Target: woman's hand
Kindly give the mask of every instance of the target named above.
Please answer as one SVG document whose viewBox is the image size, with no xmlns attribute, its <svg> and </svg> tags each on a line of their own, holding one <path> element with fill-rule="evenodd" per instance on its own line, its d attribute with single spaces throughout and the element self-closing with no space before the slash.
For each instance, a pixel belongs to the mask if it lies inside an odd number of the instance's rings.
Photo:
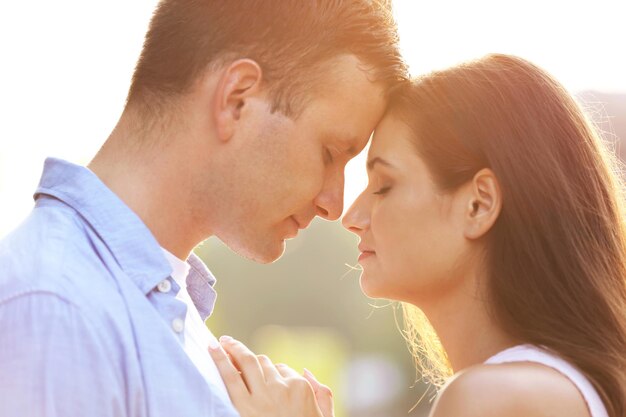
<svg viewBox="0 0 626 417">
<path fill-rule="evenodd" d="M 332 400 L 332 394 L 329 388 L 319 383 L 311 373 L 306 370 L 305 378 L 289 367 L 282 364 L 274 365 L 266 355 L 256 355 L 240 342 L 228 337 L 220 337 L 221 347 L 208 348 L 223 379 L 233 404 L 242 417 L 333 417 Z"/>
<path fill-rule="evenodd" d="M 331 390 L 328 386 L 321 384 L 309 370 L 305 369 L 303 375 L 309 382 L 314 391 L 318 406 L 322 412 L 324 417 L 334 417 L 333 395 Z"/>
</svg>

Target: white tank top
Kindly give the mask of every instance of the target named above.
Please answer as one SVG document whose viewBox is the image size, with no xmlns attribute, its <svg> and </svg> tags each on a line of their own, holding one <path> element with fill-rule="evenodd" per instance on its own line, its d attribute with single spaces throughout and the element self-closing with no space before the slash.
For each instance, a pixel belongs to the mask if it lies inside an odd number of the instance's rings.
<svg viewBox="0 0 626 417">
<path fill-rule="evenodd" d="M 528 344 L 523 344 L 509 348 L 498 353 L 487 360 L 484 364 L 497 364 L 515 362 L 532 362 L 541 364 L 547 366 L 556 370 L 572 381 L 584 397 L 589 410 L 592 417 L 608 417 L 608 414 L 602 401 L 596 390 L 582 372 L 565 360 L 546 350 L 536 346 Z"/>
</svg>

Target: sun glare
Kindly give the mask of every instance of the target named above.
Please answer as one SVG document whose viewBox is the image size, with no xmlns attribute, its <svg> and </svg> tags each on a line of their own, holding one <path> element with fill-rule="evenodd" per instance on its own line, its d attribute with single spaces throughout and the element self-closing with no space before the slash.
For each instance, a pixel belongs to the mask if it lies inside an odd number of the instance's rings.
<svg viewBox="0 0 626 417">
<path fill-rule="evenodd" d="M 3 2 L 0 6 L 0 40 L 4 63 L 0 68 L 0 111 L 4 119 L 0 125 L 0 200 L 3 206 L 0 222 L 0 236 L 13 229 L 29 210 L 45 156 L 56 156 L 81 164 L 87 163 L 109 134 L 121 112 L 132 71 L 140 50 L 144 33 L 157 0 L 112 0 L 105 2 L 88 2 L 72 0 L 63 2 Z M 603 0 L 576 2 L 528 0 L 523 2 L 478 0 L 436 1 L 395 0 L 394 5 L 399 27 L 403 52 L 413 74 L 420 74 L 492 52 L 516 54 L 531 60 L 550 71 L 571 90 L 626 91 L 626 58 L 622 52 L 626 31 L 622 21 L 624 14 L 623 0 Z M 365 185 L 365 159 L 363 154 L 348 165 L 345 198 L 346 206 L 352 202 Z"/>
</svg>

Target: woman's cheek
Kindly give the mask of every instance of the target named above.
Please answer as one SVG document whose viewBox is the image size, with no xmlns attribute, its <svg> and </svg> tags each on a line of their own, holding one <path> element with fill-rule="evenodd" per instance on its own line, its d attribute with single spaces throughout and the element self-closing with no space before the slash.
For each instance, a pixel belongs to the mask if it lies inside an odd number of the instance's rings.
<svg viewBox="0 0 626 417">
<path fill-rule="evenodd" d="M 385 252 L 391 249 L 397 233 L 396 229 L 402 226 L 394 216 L 393 206 L 384 201 L 379 203 L 372 213 L 370 226 L 373 233 L 374 243 L 376 245 L 376 249 Z"/>
</svg>

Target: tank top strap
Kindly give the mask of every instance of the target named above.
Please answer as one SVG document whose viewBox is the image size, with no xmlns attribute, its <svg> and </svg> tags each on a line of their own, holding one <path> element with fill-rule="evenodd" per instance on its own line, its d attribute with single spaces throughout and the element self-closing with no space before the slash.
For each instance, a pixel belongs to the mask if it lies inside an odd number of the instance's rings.
<svg viewBox="0 0 626 417">
<path fill-rule="evenodd" d="M 574 366 L 560 357 L 543 348 L 534 345 L 524 344 L 505 349 L 486 360 L 484 364 L 496 364 L 516 362 L 532 362 L 541 364 L 547 366 L 556 370 L 572 381 L 584 397 L 592 417 L 608 417 L 608 414 L 602 401 L 596 390 L 583 373 Z"/>
</svg>

